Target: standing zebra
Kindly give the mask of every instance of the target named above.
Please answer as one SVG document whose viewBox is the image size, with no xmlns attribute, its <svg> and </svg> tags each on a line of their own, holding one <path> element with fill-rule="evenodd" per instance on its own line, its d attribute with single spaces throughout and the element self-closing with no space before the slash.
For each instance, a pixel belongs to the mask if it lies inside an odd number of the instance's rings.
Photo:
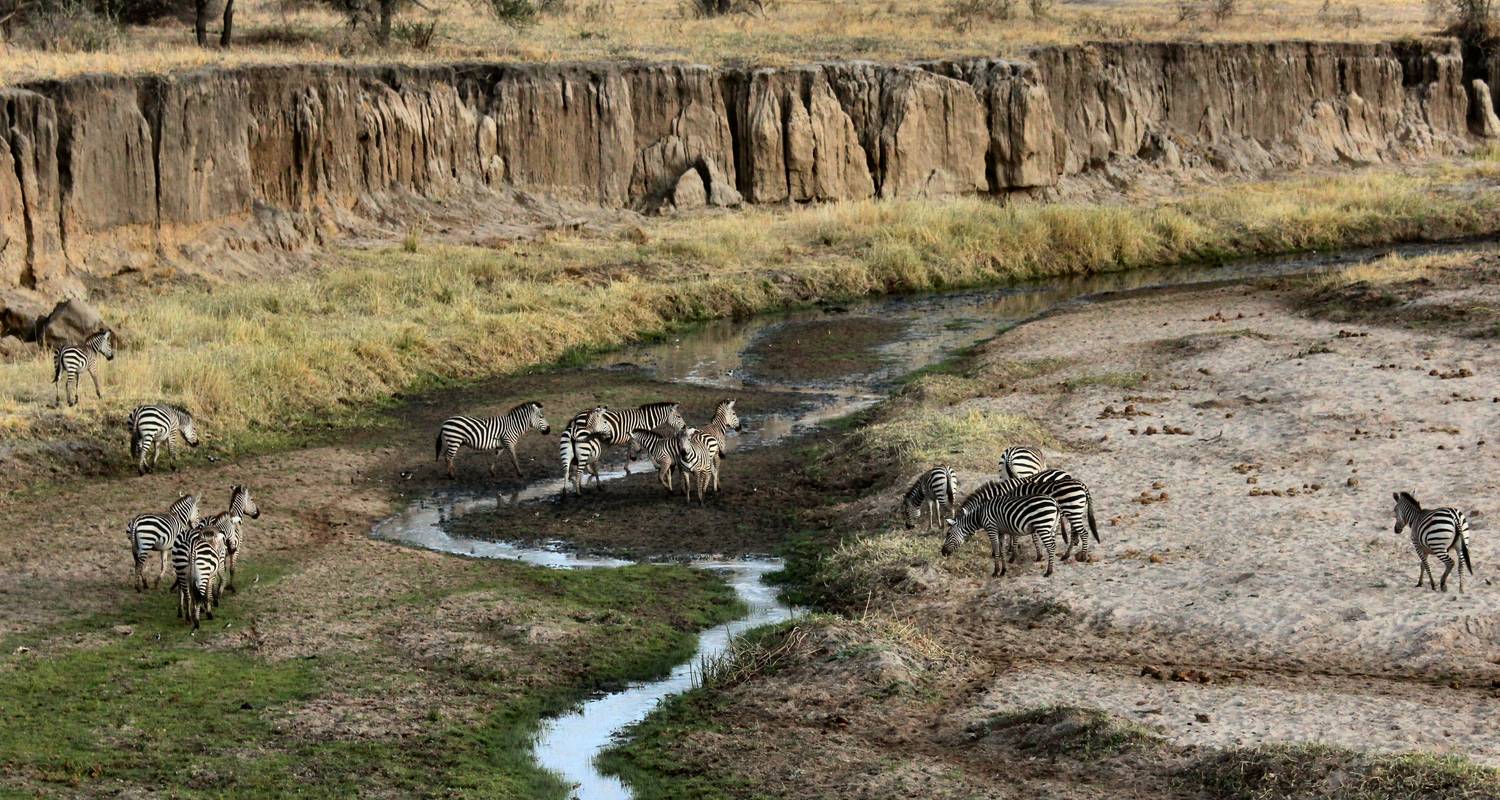
<svg viewBox="0 0 1500 800">
<path fill-rule="evenodd" d="M 544 434 L 550 434 L 550 427 L 544 416 L 542 402 L 531 401 L 517 405 L 500 417 L 480 418 L 465 416 L 453 416 L 443 422 L 436 438 L 436 458 L 446 462 L 448 478 L 454 477 L 453 462 L 460 448 L 466 446 L 473 449 L 494 451 L 495 457 L 489 468 L 492 476 L 496 473 L 496 464 L 502 450 L 509 454 L 518 476 L 525 479 L 514 448 L 522 436 L 534 428 Z"/>
<path fill-rule="evenodd" d="M 976 531 L 983 528 L 990 539 L 992 560 L 994 565 L 992 576 L 1005 575 L 1006 569 L 1001 557 L 1002 538 L 1010 537 L 1014 550 L 1014 541 L 1017 536 L 1030 535 L 1039 552 L 1046 552 L 1047 565 L 1044 577 L 1052 576 L 1056 545 L 1055 538 L 1056 531 L 1061 522 L 1061 513 L 1058 503 L 1050 496 L 1038 494 L 1001 497 L 983 502 L 968 512 L 947 521 L 949 529 L 941 550 L 942 555 L 949 556 Z"/>
<path fill-rule="evenodd" d="M 241 532 L 242 522 L 245 518 L 258 519 L 261 513 L 248 488 L 243 485 L 236 485 L 231 488 L 229 509 L 210 519 L 210 523 L 224 532 L 225 554 L 224 566 L 228 577 L 227 587 L 229 591 L 236 591 L 234 584 L 234 576 L 243 541 Z"/>
<path fill-rule="evenodd" d="M 226 556 L 225 531 L 216 524 L 201 524 L 191 531 L 179 564 L 178 555 L 174 545 L 174 564 L 178 569 L 179 595 L 179 612 L 191 622 L 194 630 L 199 628 L 200 618 L 213 619 L 213 608 L 218 598 L 217 585 Z"/>
<path fill-rule="evenodd" d="M 585 473 L 591 474 L 596 488 L 600 482 L 598 466 L 608 441 L 603 435 L 595 434 L 584 431 L 571 438 L 572 450 L 572 459 L 568 475 L 565 476 L 562 497 L 566 496 L 568 481 L 572 481 L 577 494 L 581 496 Z"/>
<path fill-rule="evenodd" d="M 620 411 L 614 411 L 602 405 L 575 415 L 564 430 L 559 442 L 559 456 L 563 466 L 565 488 L 579 466 L 578 446 L 586 434 L 592 441 L 586 446 L 588 451 L 582 454 L 596 463 L 604 448 L 629 443 L 631 431 L 638 429 L 654 431 L 668 424 L 675 432 L 686 426 L 678 403 L 673 402 L 658 402 Z M 597 481 L 597 465 L 593 469 Z"/>
<path fill-rule="evenodd" d="M 647 430 L 638 429 L 631 432 L 631 444 L 626 457 L 633 460 L 643 454 L 648 456 L 657 472 L 659 483 L 670 492 L 673 491 L 673 476 L 675 460 L 675 438 Z"/>
<path fill-rule="evenodd" d="M 1008 448 L 1004 451 L 1000 460 L 1001 474 L 1010 479 L 1021 479 L 1029 477 L 1041 471 L 1044 467 L 1044 459 L 1040 450 L 1032 447 L 1020 446 Z"/>
<path fill-rule="evenodd" d="M 1057 500 L 1063 511 L 1066 528 L 1064 533 L 1066 546 L 1060 560 L 1067 560 L 1075 546 L 1080 546 L 1080 553 L 1077 560 L 1085 562 L 1093 560 L 1089 536 L 1096 542 L 1100 541 L 1090 492 L 1085 484 L 1064 471 L 1051 468 L 1023 478 L 988 482 L 965 500 L 964 506 L 1025 487 L 1025 491 L 1048 494 Z"/>
<path fill-rule="evenodd" d="M 113 361 L 114 353 L 110 331 L 106 329 L 92 334 L 80 345 L 68 345 L 60 347 L 54 352 L 54 368 L 55 402 L 60 405 L 59 389 L 67 394 L 69 407 L 78 403 L 78 385 L 81 373 L 86 371 L 92 380 L 98 398 L 103 399 L 95 368 L 98 356 L 102 355 L 107 360 Z"/>
<path fill-rule="evenodd" d="M 711 478 L 716 471 L 716 449 L 711 449 L 710 442 L 717 443 L 710 437 L 702 436 L 699 431 L 693 428 L 687 428 L 677 434 L 675 442 L 676 450 L 676 460 L 675 465 L 684 475 L 685 498 L 690 502 L 695 479 L 697 479 L 700 504 L 704 504 L 704 492 Z"/>
<path fill-rule="evenodd" d="M 148 513 L 135 516 L 127 526 L 127 533 L 130 540 L 137 592 L 148 588 L 144 570 L 147 558 L 153 551 L 159 553 L 159 572 L 154 586 L 159 586 L 166 569 L 169 558 L 168 551 L 175 536 L 194 527 L 199 520 L 198 498 L 192 495 L 183 495 L 171 505 L 165 514 Z"/>
<path fill-rule="evenodd" d="M 719 468 L 729 430 L 740 431 L 742 426 L 734 406 L 736 401 L 732 399 L 720 400 L 716 407 L 715 415 L 711 422 L 699 429 L 694 429 L 693 438 L 698 446 L 709 454 L 709 475 L 715 492 L 719 491 Z"/>
<path fill-rule="evenodd" d="M 904 494 L 897 510 L 904 514 L 906 529 L 914 529 L 917 518 L 926 510 L 929 529 L 939 526 L 944 518 L 954 514 L 959 486 L 955 471 L 946 465 L 940 465 L 929 470 L 920 475 Z"/>
<path fill-rule="evenodd" d="M 1473 574 L 1472 563 L 1468 548 L 1469 524 L 1465 515 L 1459 510 L 1448 507 L 1424 510 L 1413 496 L 1406 492 L 1394 493 L 1395 533 L 1399 534 L 1409 525 L 1411 541 L 1421 563 L 1416 588 L 1422 587 L 1422 578 L 1425 573 L 1431 589 L 1446 592 L 1446 580 L 1455 567 L 1455 558 L 1449 554 L 1450 550 L 1457 550 L 1459 593 L 1463 592 L 1463 574 L 1465 566 Z M 1428 561 L 1430 555 L 1438 558 L 1445 566 L 1445 571 L 1436 585 Z"/>
<path fill-rule="evenodd" d="M 143 475 L 146 471 L 147 454 L 151 453 L 151 467 L 154 471 L 163 444 L 167 448 L 175 469 L 176 450 L 175 441 L 178 435 L 191 447 L 198 447 L 199 441 L 193 418 L 189 412 L 174 406 L 157 404 L 137 406 L 130 414 L 127 423 L 130 430 L 132 455 L 137 461 L 139 473 Z"/>
</svg>

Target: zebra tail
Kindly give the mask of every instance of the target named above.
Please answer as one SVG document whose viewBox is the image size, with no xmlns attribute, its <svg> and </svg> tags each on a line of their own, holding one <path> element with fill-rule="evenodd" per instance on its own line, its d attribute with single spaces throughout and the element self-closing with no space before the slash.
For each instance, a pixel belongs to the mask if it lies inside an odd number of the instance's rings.
<svg viewBox="0 0 1500 800">
<path fill-rule="evenodd" d="M 1086 505 L 1087 517 L 1087 521 L 1094 540 L 1097 543 L 1101 541 L 1097 530 L 1097 525 L 1094 513 L 1094 509 L 1091 496 Z"/>
<path fill-rule="evenodd" d="M 62 363 L 60 355 L 54 353 L 54 376 L 52 380 L 53 383 L 57 383 L 62 373 Z"/>
<path fill-rule="evenodd" d="M 1473 575 L 1472 563 L 1467 544 L 1469 528 L 1468 521 L 1466 516 L 1460 516 L 1461 525 L 1458 536 L 1460 556 L 1464 566 L 1466 566 L 1470 574 Z"/>
<path fill-rule="evenodd" d="M 440 430 L 435 439 L 435 461 L 440 461 L 442 454 L 442 434 Z"/>
</svg>

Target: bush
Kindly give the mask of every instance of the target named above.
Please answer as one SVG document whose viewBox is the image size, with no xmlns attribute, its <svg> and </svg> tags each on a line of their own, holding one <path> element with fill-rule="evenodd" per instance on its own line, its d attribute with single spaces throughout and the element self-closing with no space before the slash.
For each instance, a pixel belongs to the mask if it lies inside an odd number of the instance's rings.
<svg viewBox="0 0 1500 800">
<path fill-rule="evenodd" d="M 113 17 L 99 13 L 85 0 L 59 0 L 40 4 L 27 10 L 26 16 L 17 29 L 14 40 L 22 46 L 53 52 L 96 52 L 113 50 L 121 43 L 123 36 L 120 26 Z"/>
<path fill-rule="evenodd" d="M 1008 20 L 1012 17 L 1014 10 L 1014 0 L 951 0 L 947 5 L 943 21 L 946 26 L 960 33 L 966 32 L 978 23 Z"/>
<path fill-rule="evenodd" d="M 766 0 L 690 0 L 685 6 L 688 15 L 699 18 L 706 18 L 724 16 L 735 14 L 764 14 L 767 9 Z"/>
<path fill-rule="evenodd" d="M 1434 19 L 1445 26 L 1444 33 L 1458 37 L 1466 43 L 1476 46 L 1488 46 L 1500 44 L 1500 3 L 1495 0 L 1429 0 L 1429 9 Z"/>
<path fill-rule="evenodd" d="M 416 50 L 423 51 L 428 50 L 435 41 L 439 20 L 435 17 L 428 22 L 414 21 L 404 21 L 398 22 L 393 26 L 392 35 L 396 41 Z"/>
</svg>

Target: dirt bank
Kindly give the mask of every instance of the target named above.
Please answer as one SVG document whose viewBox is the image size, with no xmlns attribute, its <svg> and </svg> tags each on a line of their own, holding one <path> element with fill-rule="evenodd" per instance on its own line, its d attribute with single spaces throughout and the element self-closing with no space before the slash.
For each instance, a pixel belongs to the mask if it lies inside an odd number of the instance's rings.
<svg viewBox="0 0 1500 800">
<path fill-rule="evenodd" d="M 1500 407 L 1500 368 L 1485 327 L 1429 319 L 1421 281 L 1453 288 L 1441 301 L 1484 306 L 1495 290 L 1492 252 L 1481 252 L 1392 280 L 1313 280 L 1130 297 L 1072 308 L 1003 334 L 948 374 L 927 376 L 870 420 L 865 436 L 916 435 L 927 419 L 1030 417 L 1050 433 L 1049 461 L 1087 480 L 1099 510 L 1103 542 L 1095 564 L 1064 563 L 1050 580 L 1025 558 L 1007 578 L 990 579 L 986 544 L 976 540 L 945 561 L 933 536 L 898 533 L 889 513 L 897 487 L 926 462 L 889 464 L 878 446 L 846 448 L 829 468 L 874 473 L 889 488 L 847 505 L 837 515 L 840 532 L 863 531 L 819 560 L 793 564 L 793 585 L 817 601 L 853 613 L 855 621 L 816 621 L 765 657 L 747 658 L 747 676 L 678 704 L 642 741 L 623 750 L 626 765 L 668 761 L 773 796 L 1095 797 L 1353 796 L 1296 766 L 1326 762 L 1308 750 L 1283 761 L 1281 746 L 1320 743 L 1375 754 L 1418 751 L 1500 764 L 1500 753 L 1483 720 L 1500 710 L 1500 596 L 1495 593 L 1487 505 L 1500 477 L 1487 437 Z M 1391 533 L 1391 491 L 1473 510 L 1475 576 L 1444 594 L 1413 588 L 1418 564 L 1406 538 Z M 1409 783 L 1362 782 L 1372 796 L 1497 796 L 1496 774 L 1436 760 Z M 1328 320 L 1330 295 L 1391 294 L 1386 312 L 1344 322 Z M 993 473 L 996 453 L 955 446 L 950 458 L 971 488 Z M 1104 710 L 1106 723 L 1037 717 L 1051 705 Z M 1332 755 L 1346 774 L 1366 774 L 1358 756 Z M 1424 760 L 1385 763 L 1387 777 Z M 1261 765 L 1225 777 L 1229 762 Z"/>
</svg>

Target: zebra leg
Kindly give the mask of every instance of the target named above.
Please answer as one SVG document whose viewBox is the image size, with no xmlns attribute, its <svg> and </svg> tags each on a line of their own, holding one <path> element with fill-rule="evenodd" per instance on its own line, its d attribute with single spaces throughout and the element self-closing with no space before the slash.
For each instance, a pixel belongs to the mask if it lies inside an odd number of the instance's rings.
<svg viewBox="0 0 1500 800">
<path fill-rule="evenodd" d="M 137 551 L 133 543 L 132 546 L 132 556 L 134 568 L 135 580 L 135 587 L 137 592 L 143 591 L 146 587 L 146 581 L 144 575 L 144 558 Z"/>
<path fill-rule="evenodd" d="M 169 560 L 168 547 L 163 547 L 160 552 L 161 554 L 159 571 L 153 589 L 159 588 L 160 584 L 164 578 L 165 571 Z"/>
<path fill-rule="evenodd" d="M 1454 560 L 1445 552 L 1436 553 L 1437 558 L 1444 564 L 1445 568 L 1440 580 L 1440 591 L 1446 592 L 1446 581 L 1454 567 Z"/>
<path fill-rule="evenodd" d="M 166 439 L 166 446 L 168 451 L 169 461 L 174 474 L 178 468 L 177 445 L 177 436 L 174 435 Z"/>
<path fill-rule="evenodd" d="M 99 382 L 93 366 L 91 364 L 88 368 L 88 372 L 91 378 L 94 387 L 96 391 L 96 398 L 102 399 Z"/>
<path fill-rule="evenodd" d="M 1074 545 L 1075 539 L 1070 535 L 1075 526 L 1068 520 L 1064 519 L 1062 523 L 1063 541 L 1065 545 L 1065 550 L 1058 559 L 1062 561 L 1067 561 L 1072 551 Z"/>
<path fill-rule="evenodd" d="M 991 551 L 993 567 L 991 577 L 1002 576 L 1006 574 L 1006 568 L 1004 560 L 1001 557 L 1001 552 L 1002 546 L 1001 542 L 1002 536 L 998 530 L 991 530 L 987 528 L 986 532 L 991 544 Z"/>
<path fill-rule="evenodd" d="M 507 445 L 506 450 L 512 461 L 516 471 L 518 478 L 524 480 L 525 476 L 519 464 L 517 456 L 513 448 L 513 446 Z"/>
<path fill-rule="evenodd" d="M 234 579 L 236 570 L 237 558 L 237 553 L 227 555 L 226 563 L 228 579 L 227 583 L 226 590 L 230 592 L 238 592 L 234 585 Z"/>
</svg>

